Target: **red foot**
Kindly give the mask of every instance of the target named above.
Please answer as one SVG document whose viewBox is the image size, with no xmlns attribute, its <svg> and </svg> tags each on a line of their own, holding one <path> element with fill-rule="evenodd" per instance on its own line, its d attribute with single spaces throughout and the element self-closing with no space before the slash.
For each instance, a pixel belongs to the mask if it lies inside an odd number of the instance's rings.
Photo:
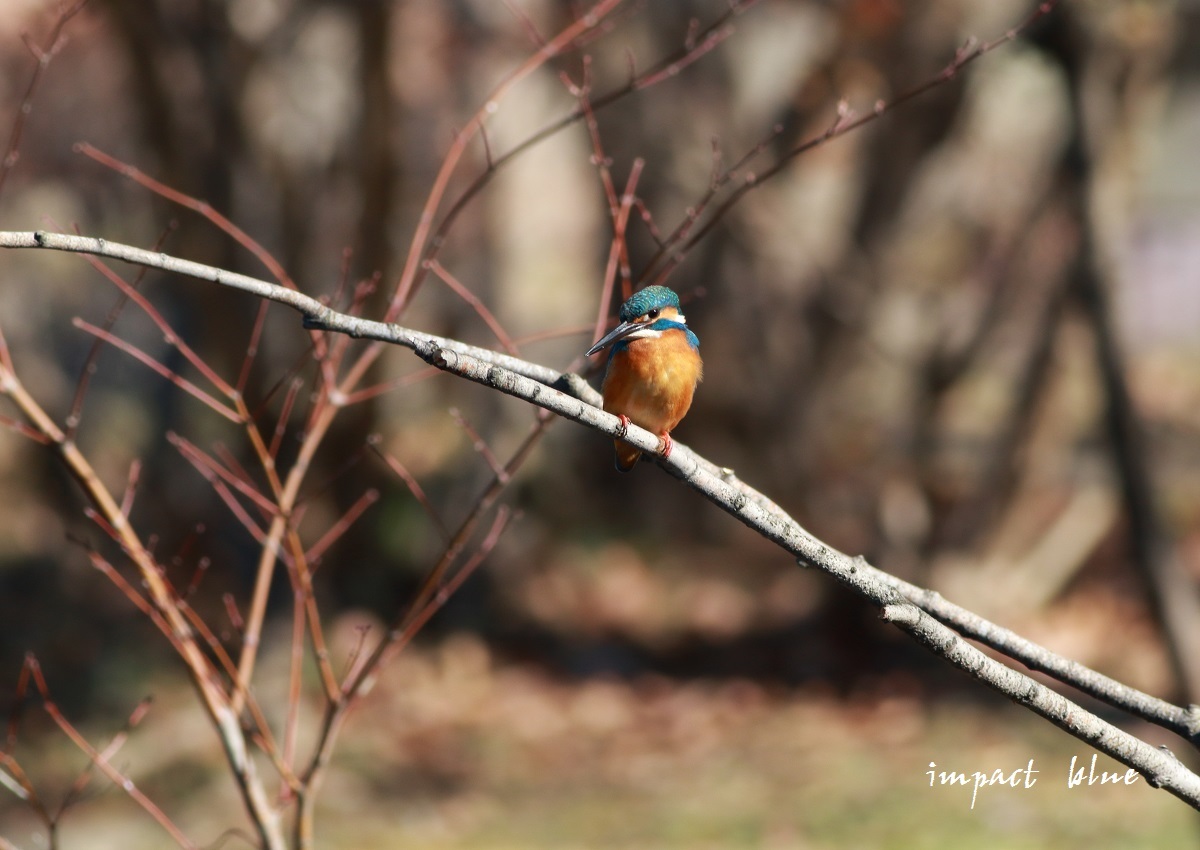
<svg viewBox="0 0 1200 850">
<path fill-rule="evenodd" d="M 624 437 L 627 435 L 629 426 L 631 422 L 628 416 L 621 414 L 617 414 L 620 421 L 620 427 L 619 436 Z"/>
<path fill-rule="evenodd" d="M 669 458 L 673 445 L 672 440 L 668 432 L 664 431 L 660 435 L 663 441 L 660 450 L 661 456 L 665 459 Z"/>
</svg>

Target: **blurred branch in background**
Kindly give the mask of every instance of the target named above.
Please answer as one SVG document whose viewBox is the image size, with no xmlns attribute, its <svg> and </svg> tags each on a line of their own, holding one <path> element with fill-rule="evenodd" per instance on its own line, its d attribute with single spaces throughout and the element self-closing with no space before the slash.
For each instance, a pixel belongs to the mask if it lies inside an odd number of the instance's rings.
<svg viewBox="0 0 1200 850">
<path fill-rule="evenodd" d="M 387 710 L 394 693 L 419 694 L 423 679 L 387 683 L 385 665 L 424 628 L 479 633 L 497 658 L 535 662 L 546 675 L 750 679 L 847 694 L 917 692 L 928 706 L 957 687 L 892 641 L 874 611 L 950 662 L 1197 806 L 1197 778 L 1139 727 L 1125 729 L 969 644 L 962 637 L 1192 741 L 1196 730 L 1194 700 L 1196 483 L 1200 373 L 1184 351 L 1147 348 L 1128 267 L 1138 225 L 1118 187 L 1140 168 L 1129 138 L 1159 126 L 1175 47 L 1194 32 L 1185 12 L 1139 4 L 1005 3 L 602 3 L 571 15 L 559 4 L 96 2 L 62 7 L 34 55 L 32 83 L 0 93 L 16 118 L 0 183 L 3 220 L 24 231 L 48 218 L 106 238 L 5 231 L 3 245 L 80 251 L 118 291 L 115 307 L 46 252 L 6 252 L 0 379 L 17 415 L 3 419 L 20 451 L 0 453 L 8 515 L 0 519 L 0 640 L 0 664 L 21 665 L 2 783 L 51 837 L 85 816 L 77 789 L 47 804 L 32 700 L 183 847 L 201 833 L 246 838 L 226 813 L 236 794 L 261 847 L 310 846 L 349 717 L 373 686 L 387 726 L 406 730 L 411 717 Z M 552 428 L 553 412 L 613 435 L 578 354 L 634 282 L 670 279 L 704 343 L 707 379 L 668 469 L 755 531 L 722 522 L 661 475 L 612 481 L 606 463 L 561 463 L 600 455 L 582 429 Z M 180 658 L 236 781 L 206 817 L 173 800 L 135 752 L 120 769 L 78 723 L 108 705 L 127 713 L 131 688 L 172 695 L 169 653 Z M 756 534 L 836 577 L 852 594 L 785 563 Z M 172 770 L 207 734 L 189 730 L 158 756 Z M 165 286 L 147 267 L 198 277 L 218 287 Z M 268 306 L 267 298 L 301 311 L 308 333 Z M 1200 320 L 1200 303 L 1176 297 L 1173 312 Z M 96 258 L 139 264 L 130 281 Z M 29 80 L 27 53 L 0 60 Z M 405 344 L 435 368 L 387 354 Z M 657 438 L 631 428 L 634 444 L 653 452 Z M 482 394 L 447 371 L 503 391 Z M 371 745 L 372 765 L 386 764 L 391 751 Z M 130 656 L 142 677 L 113 671 Z M 392 805 L 394 779 L 375 778 Z M 837 552 L 864 552 L 881 570 Z"/>
</svg>

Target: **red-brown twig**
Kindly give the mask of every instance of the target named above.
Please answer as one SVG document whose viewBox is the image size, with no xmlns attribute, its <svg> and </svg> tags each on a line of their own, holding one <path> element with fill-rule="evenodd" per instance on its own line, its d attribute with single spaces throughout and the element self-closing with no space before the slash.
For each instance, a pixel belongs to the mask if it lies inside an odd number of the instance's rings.
<svg viewBox="0 0 1200 850">
<path fill-rule="evenodd" d="M 757 144 L 733 166 L 715 178 L 708 191 L 697 206 L 700 211 L 709 207 L 719 192 L 740 175 L 740 182 L 701 225 L 692 233 L 700 213 L 691 210 L 650 261 L 639 277 L 640 281 L 658 283 L 665 281 L 688 253 L 748 192 L 780 173 L 795 158 L 836 138 L 863 127 L 928 92 L 952 80 L 971 62 L 1013 40 L 1056 7 L 1060 0 L 1047 0 L 1038 4 L 1025 19 L 995 39 L 983 43 L 971 38 L 957 50 L 953 58 L 938 72 L 922 83 L 887 101 L 877 101 L 868 113 L 857 115 L 843 102 L 839 103 L 835 119 L 824 132 L 792 147 L 767 167 L 759 171 L 742 174 L 741 169 L 766 148 L 778 133 L 780 128 L 774 128 L 771 135 Z"/>
<path fill-rule="evenodd" d="M 250 337 L 247 343 L 242 364 L 236 384 L 236 391 L 239 395 L 243 395 L 254 363 L 258 353 L 260 340 L 269 306 L 265 301 L 259 304 Z"/>
<path fill-rule="evenodd" d="M 42 678 L 35 657 L 30 654 L 25 658 L 18 681 L 17 696 L 10 719 L 9 736 L 9 750 L 0 753 L 0 781 L 19 798 L 26 802 L 46 828 L 50 836 L 49 846 L 55 846 L 54 838 L 58 825 L 67 809 L 80 798 L 93 776 L 93 761 L 89 763 L 79 774 L 63 796 L 55 812 L 51 812 L 41 799 L 34 785 L 18 761 L 10 752 L 15 740 L 15 723 L 27 699 L 30 683 L 36 684 Z M 124 728 L 118 732 L 99 755 L 105 762 L 109 762 L 125 743 L 131 730 L 138 725 L 148 710 L 151 700 L 147 698 L 139 702 L 127 720 Z M 43 706 L 47 700 L 43 695 Z"/>
<path fill-rule="evenodd" d="M 295 283 L 283 267 L 264 247 L 207 202 L 192 197 L 154 179 L 144 172 L 105 153 L 89 143 L 82 142 L 75 145 L 75 150 L 135 182 L 152 192 L 178 205 L 200 214 L 256 257 L 278 283 L 292 289 L 296 288 Z"/>
<path fill-rule="evenodd" d="M 619 205 L 613 212 L 613 226 L 614 230 L 604 277 L 592 339 L 600 338 L 607 324 L 611 309 L 611 302 L 616 280 L 619 274 L 622 284 L 623 301 L 632 294 L 632 282 L 626 234 L 633 202 L 636 198 L 636 186 L 641 174 L 644 163 L 642 159 L 635 159 L 626 186 Z"/>
<path fill-rule="evenodd" d="M 358 650 L 344 678 L 343 694 L 345 698 L 327 708 L 317 747 L 309 767 L 302 779 L 297 828 L 303 841 L 305 834 L 312 835 L 312 806 L 335 742 L 350 710 L 358 699 L 368 691 L 379 668 L 389 656 L 399 652 L 479 566 L 495 546 L 508 523 L 510 512 L 502 505 L 497 511 L 491 527 L 475 551 L 449 579 L 433 590 L 417 609 L 398 626 L 394 627 L 383 637 L 369 656 L 364 656 Z"/>
<path fill-rule="evenodd" d="M 55 827 L 54 817 L 40 797 L 35 786 L 17 759 L 9 752 L 0 752 L 0 782 L 18 798 L 27 803 L 37 817 L 52 835 Z"/>
<path fill-rule="evenodd" d="M 631 60 L 630 78 L 627 82 L 603 94 L 590 98 L 588 102 L 591 110 L 600 110 L 633 94 L 672 76 L 663 72 L 672 67 L 681 68 L 693 62 L 692 54 L 698 50 L 707 53 L 711 48 L 705 47 L 714 34 L 727 30 L 732 19 L 756 4 L 759 0 L 731 0 L 726 11 L 704 27 L 691 27 L 688 36 L 677 50 L 663 58 L 639 75 Z M 458 216 L 468 205 L 491 181 L 499 170 L 538 144 L 586 117 L 582 106 L 577 106 L 574 110 L 533 134 L 502 155 L 491 159 L 486 167 L 452 202 L 428 240 L 429 249 L 424 258 L 433 259 L 445 241 Z M 588 32 L 595 32 L 601 28 L 597 26 Z M 580 44 L 585 33 L 574 44 Z"/>
<path fill-rule="evenodd" d="M 399 621 L 400 625 L 392 629 L 393 634 L 404 631 L 413 617 L 418 616 L 428 601 L 436 592 L 472 537 L 479 521 L 490 510 L 546 431 L 553 418 L 544 411 L 539 410 L 534 423 L 526 437 L 503 467 L 498 469 L 489 485 L 475 502 L 450 541 L 438 562 L 429 570 L 405 616 Z M 361 682 L 352 683 L 348 693 L 355 693 L 361 686 Z M 375 666 L 385 650 L 381 647 L 376 652 L 377 659 L 369 666 Z"/>
<path fill-rule="evenodd" d="M 323 536 L 316 541 L 305 553 L 306 558 L 314 567 L 328 549 L 349 530 L 352 525 L 363 515 L 368 508 L 379 500 L 380 494 L 378 490 L 372 488 L 364 492 L 338 520 L 333 523 Z"/>
<path fill-rule="evenodd" d="M 509 12 L 521 25 L 525 31 L 530 41 L 535 47 L 540 48 L 544 46 L 546 42 L 545 38 L 541 34 L 533 21 L 525 11 L 510 0 L 503 0 L 505 7 Z"/>
<path fill-rule="evenodd" d="M 445 157 L 429 193 L 414 234 L 401 276 L 384 318 L 389 322 L 401 314 L 413 296 L 420 281 L 419 272 L 426 267 L 426 261 L 434 259 L 445 230 L 440 227 L 433 233 L 435 215 L 443 200 L 450 181 L 469 143 L 484 126 L 486 120 L 509 90 L 524 78 L 574 44 L 581 35 L 594 28 L 620 4 L 623 0 L 601 0 L 552 39 L 547 42 L 494 88 L 484 103 L 463 129 L 458 132 Z M 433 253 L 426 255 L 426 249 L 430 244 L 431 232 Z"/>
<path fill-rule="evenodd" d="M 15 750 L 19 723 L 22 716 L 23 707 L 28 695 L 31 673 L 27 659 L 19 673 L 16 687 L 14 691 L 14 697 L 9 716 L 6 731 L 6 742 L 3 752 L 10 754 Z"/>
<path fill-rule="evenodd" d="M 347 406 L 358 404 L 386 394 L 395 390 L 415 384 L 440 374 L 440 370 L 430 367 L 426 367 L 414 371 L 406 375 L 371 385 L 355 391 L 346 395 L 344 403 Z"/>
<path fill-rule="evenodd" d="M 64 43 L 64 30 L 69 21 L 83 9 L 89 0 L 78 0 L 73 4 L 61 6 L 59 13 L 43 45 L 39 47 L 26 38 L 26 43 L 33 55 L 35 64 L 13 124 L 3 158 L 0 162 L 0 193 L 3 189 L 8 176 L 19 160 L 21 143 L 24 129 L 29 116 L 32 112 L 36 91 L 48 67 Z"/>
<path fill-rule="evenodd" d="M 100 752 L 100 758 L 109 763 L 128 739 L 130 732 L 138 725 L 148 712 L 153 698 L 147 697 L 137 704 L 126 721 L 125 727 L 113 737 L 108 746 Z M 68 790 L 61 803 L 58 814 L 59 818 L 72 803 L 80 798 L 94 774 L 90 763 L 77 777 Z"/>
<path fill-rule="evenodd" d="M 192 850 L 196 847 L 170 818 L 135 785 L 133 781 L 112 766 L 105 754 L 95 749 L 65 717 L 53 701 L 37 660 L 34 656 L 28 655 L 25 660 L 35 687 L 40 695 L 45 712 L 73 743 L 88 756 L 94 766 L 122 790 L 156 821 L 179 846 Z M 130 722 L 140 718 L 141 711 L 135 710 Z M 105 750 L 113 750 L 112 745 Z"/>
<path fill-rule="evenodd" d="M 282 370 L 275 382 L 258 396 L 256 406 L 249 414 L 251 420 L 257 422 L 264 418 L 271 402 L 280 391 L 298 381 L 304 384 L 300 374 L 306 370 L 306 366 L 316 362 L 315 349 L 311 346 L 299 352 L 288 368 Z M 325 381 L 324 386 L 334 386 L 326 378 L 330 357 L 318 363 L 317 381 Z M 314 393 L 318 395 L 324 391 L 319 383 Z M 282 417 L 286 420 L 282 423 L 277 420 L 277 427 L 281 424 L 285 425 L 287 417 Z"/>
<path fill-rule="evenodd" d="M 605 327 L 610 310 L 610 303 L 616 279 L 621 275 L 623 300 L 631 295 L 631 279 L 626 232 L 631 206 L 636 195 L 636 186 L 645 162 L 639 158 L 634 161 L 623 195 L 618 197 L 611 171 L 611 160 L 604 148 L 597 119 L 591 105 L 590 64 L 585 57 L 581 82 L 576 85 L 566 74 L 560 75 L 568 91 L 578 101 L 592 145 L 592 163 L 596 168 L 606 198 L 613 231 L 602 287 L 597 317 L 593 330 L 593 338 L 599 337 Z"/>
<path fill-rule="evenodd" d="M 80 422 L 83 404 L 92 377 L 96 371 L 99 354 L 104 344 L 103 340 L 95 339 L 80 373 L 70 411 L 65 420 L 65 429 L 69 438 L 73 438 Z M 124 290 L 127 285 L 129 289 L 137 290 L 148 271 L 144 266 L 138 269 L 131 283 L 127 284 L 110 270 L 96 258 L 88 258 L 94 267 L 100 268 L 105 275 L 120 281 L 118 285 L 122 290 L 106 317 L 102 328 L 107 332 L 111 331 L 124 307 L 129 302 L 129 294 Z M 175 229 L 176 225 L 173 221 L 163 232 L 155 244 L 154 249 L 159 250 L 169 234 Z"/>
<path fill-rule="evenodd" d="M 377 433 L 368 439 L 368 445 L 377 456 L 386 463 L 391 470 L 403 481 L 410 492 L 427 514 L 444 541 L 448 542 L 451 536 L 449 531 L 417 480 L 399 460 L 380 448 L 381 437 Z"/>
<path fill-rule="evenodd" d="M 658 249 L 648 262 L 639 279 L 644 281 L 652 268 L 669 258 L 681 263 L 686 252 L 669 253 L 673 247 L 685 241 L 724 188 L 756 158 L 770 148 L 784 129 L 783 124 L 776 124 L 768 135 L 761 139 L 728 168 L 723 167 L 720 147 L 714 139 L 712 156 L 713 168 L 708 188 L 702 197 L 686 209 L 684 217 L 673 232 L 664 238 L 660 235 L 657 241 Z M 657 282 L 664 282 L 669 275 L 660 273 Z M 648 210 L 643 217 L 649 216 Z"/>
<path fill-rule="evenodd" d="M 215 412 L 235 423 L 242 422 L 239 414 L 220 401 L 191 382 L 176 373 L 137 347 L 121 338 L 77 317 L 72 321 L 76 327 L 94 335 L 128 354 L 203 403 Z"/>
<path fill-rule="evenodd" d="M 0 415 L 0 425 L 10 429 L 35 442 L 45 445 L 51 444 L 52 440 L 44 434 L 28 425 L 12 418 L 6 415 Z"/>
<path fill-rule="evenodd" d="M 442 281 L 474 310 L 490 329 L 502 347 L 509 353 L 515 356 L 519 356 L 519 350 L 494 314 L 484 305 L 482 301 L 436 260 L 431 260 L 425 265 Z"/>
<path fill-rule="evenodd" d="M 636 90 L 640 90 L 657 84 L 667 79 L 678 76 L 684 69 L 714 49 L 734 32 L 731 26 L 726 25 L 716 28 L 710 28 L 698 42 L 694 37 L 685 42 L 688 51 L 677 60 L 658 68 L 655 72 L 642 75 L 637 81 Z M 752 3 L 742 3 L 742 10 L 749 7 Z"/>
<path fill-rule="evenodd" d="M 165 318 L 135 286 L 127 282 L 97 258 L 86 255 L 85 259 L 120 290 L 125 299 L 132 301 L 155 325 L 163 335 L 164 340 L 178 351 L 187 361 L 194 368 L 222 394 L 228 397 L 235 395 L 235 389 L 214 371 L 178 334 Z M 106 321 L 103 339 L 110 341 L 115 338 L 111 333 L 112 321 Z"/>
<path fill-rule="evenodd" d="M 507 483 L 507 473 L 483 438 L 461 412 L 458 408 L 450 408 L 450 415 L 471 440 L 473 449 L 485 460 L 495 476 L 503 483 Z"/>
<path fill-rule="evenodd" d="M 182 599 L 185 601 L 192 598 L 198 590 L 200 585 L 211 566 L 211 558 L 205 556 L 198 559 L 191 578 L 188 583 L 182 595 Z"/>
<path fill-rule="evenodd" d="M 555 328 L 530 334 L 516 339 L 515 343 L 522 347 L 548 340 L 576 336 L 580 337 L 594 332 L 594 324 L 587 325 L 577 325 L 561 328 Z"/>
<path fill-rule="evenodd" d="M 305 641 L 305 617 L 306 601 L 301 583 L 295 581 L 293 589 L 292 631 L 289 661 L 288 690 L 281 759 L 290 769 L 295 762 L 296 747 L 300 729 L 300 711 L 302 703 L 302 678 Z"/>
<path fill-rule="evenodd" d="M 233 594 L 228 592 L 222 595 L 222 600 L 230 627 L 237 633 L 244 633 L 245 622 L 237 605 L 236 599 Z"/>
<path fill-rule="evenodd" d="M 172 628 L 151 602 L 147 599 L 130 583 L 121 574 L 113 565 L 93 549 L 87 553 L 93 566 L 111 582 L 143 614 L 158 628 L 178 652 L 180 647 Z"/>
<path fill-rule="evenodd" d="M 447 579 L 427 601 L 423 607 L 408 621 L 402 631 L 389 648 L 393 654 L 402 651 L 428 622 L 431 617 L 441 608 L 490 554 L 498 542 L 512 515 L 511 511 L 502 504 L 497 510 L 492 525 L 476 549 L 451 577 Z"/>
<path fill-rule="evenodd" d="M 125 490 L 120 505 L 120 511 L 127 519 L 130 514 L 140 481 L 141 467 L 141 460 L 136 458 L 131 461 Z"/>
<path fill-rule="evenodd" d="M 235 474 L 190 441 L 175 432 L 168 432 L 167 439 L 210 483 L 219 479 L 233 487 L 251 501 L 267 516 L 273 516 L 277 509 L 276 505 L 253 485 L 244 474 Z"/>
<path fill-rule="evenodd" d="M 303 381 L 298 378 L 293 378 L 289 383 L 287 392 L 284 398 L 268 450 L 269 457 L 273 459 L 277 458 L 280 446 L 287 429 L 287 424 L 289 420 L 297 397 L 303 386 Z"/>
<path fill-rule="evenodd" d="M 330 345 L 330 353 L 322 362 L 323 372 L 327 385 L 334 388 L 339 392 L 344 392 L 348 382 L 339 387 L 336 376 L 353 340 L 338 334 Z M 352 297 L 346 311 L 349 315 L 361 315 L 371 295 L 378 289 L 381 273 L 376 271 L 369 279 L 361 281 L 355 285 Z"/>
</svg>

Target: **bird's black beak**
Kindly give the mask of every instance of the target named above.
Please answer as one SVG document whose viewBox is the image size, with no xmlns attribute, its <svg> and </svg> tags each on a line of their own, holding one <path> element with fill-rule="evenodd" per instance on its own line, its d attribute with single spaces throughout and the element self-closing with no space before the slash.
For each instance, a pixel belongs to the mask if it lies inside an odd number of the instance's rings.
<svg viewBox="0 0 1200 850">
<path fill-rule="evenodd" d="M 644 323 L 630 321 L 621 323 L 598 341 L 586 352 L 585 356 L 590 356 L 598 352 L 626 336 L 638 330 L 644 326 Z"/>
</svg>

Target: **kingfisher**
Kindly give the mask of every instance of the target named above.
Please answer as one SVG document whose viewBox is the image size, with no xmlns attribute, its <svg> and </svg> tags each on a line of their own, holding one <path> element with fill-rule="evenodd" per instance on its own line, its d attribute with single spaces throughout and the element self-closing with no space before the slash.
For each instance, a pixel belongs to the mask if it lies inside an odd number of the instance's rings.
<svg viewBox="0 0 1200 850">
<path fill-rule="evenodd" d="M 687 327 L 678 295 L 666 286 L 653 285 L 638 291 L 622 305 L 619 311 L 620 324 L 594 344 L 585 355 L 590 356 L 611 345 L 602 387 L 603 409 L 616 415 L 621 419 L 623 436 L 631 422 L 662 437 L 660 453 L 669 458 L 672 446 L 670 433 L 684 417 L 691 405 L 695 389 L 703 376 L 698 337 Z M 642 452 L 618 439 L 615 443 L 615 467 L 624 473 L 632 470 Z"/>
</svg>

